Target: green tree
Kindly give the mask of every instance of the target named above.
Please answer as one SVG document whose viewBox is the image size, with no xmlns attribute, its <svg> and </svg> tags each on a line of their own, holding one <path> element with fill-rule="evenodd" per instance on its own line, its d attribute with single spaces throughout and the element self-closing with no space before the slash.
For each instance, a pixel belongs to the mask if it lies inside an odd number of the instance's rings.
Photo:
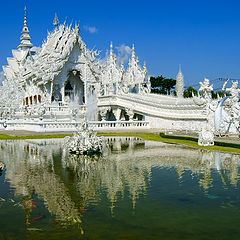
<svg viewBox="0 0 240 240">
<path fill-rule="evenodd" d="M 161 75 L 161 76 L 156 77 L 152 77 L 150 78 L 151 86 L 152 89 L 151 90 L 152 93 L 165 94 L 165 95 L 169 94 L 175 90 L 176 82 L 176 80 L 171 78 L 166 78 Z"/>
<path fill-rule="evenodd" d="M 198 92 L 194 87 L 190 86 L 184 91 L 184 97 L 187 98 L 191 98 L 194 94 L 195 96 L 199 93 Z"/>
<path fill-rule="evenodd" d="M 223 98 L 225 95 L 226 94 L 222 91 L 218 91 L 214 92 L 213 90 L 212 94 L 212 98 L 215 99 L 219 98 L 217 97 Z"/>
</svg>

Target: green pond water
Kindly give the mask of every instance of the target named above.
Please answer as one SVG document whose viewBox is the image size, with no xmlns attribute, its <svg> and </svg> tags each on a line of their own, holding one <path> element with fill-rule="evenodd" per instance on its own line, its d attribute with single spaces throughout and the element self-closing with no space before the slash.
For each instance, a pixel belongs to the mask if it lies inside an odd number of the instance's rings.
<svg viewBox="0 0 240 240">
<path fill-rule="evenodd" d="M 138 139 L 122 138 L 108 138 L 109 146 L 100 157 L 79 157 L 71 155 L 64 149 L 64 140 L 58 140 L 0 141 L 0 161 L 4 163 L 6 167 L 0 177 L 0 239 L 35 239 L 67 239 L 71 240 L 84 239 L 182 239 L 212 239 L 216 240 L 225 239 L 233 240 L 240 239 L 240 198 L 239 183 L 240 155 L 192 149 L 174 145 L 143 141 Z"/>
</svg>

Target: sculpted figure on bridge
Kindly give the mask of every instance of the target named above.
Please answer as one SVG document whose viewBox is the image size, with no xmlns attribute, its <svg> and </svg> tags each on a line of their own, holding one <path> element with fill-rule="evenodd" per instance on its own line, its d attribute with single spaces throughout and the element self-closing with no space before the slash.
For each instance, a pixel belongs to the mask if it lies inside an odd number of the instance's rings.
<svg viewBox="0 0 240 240">
<path fill-rule="evenodd" d="M 212 97 L 213 85 L 211 85 L 209 79 L 205 78 L 203 82 L 200 82 L 200 86 L 199 91 L 201 98 L 202 98 L 205 105 L 205 109 L 204 113 L 206 117 L 207 120 L 205 124 L 202 128 L 199 134 L 198 143 L 201 146 L 210 146 L 214 145 L 214 133 L 215 129 L 214 118 L 214 113 L 216 108 L 215 103 L 212 99 Z"/>
<path fill-rule="evenodd" d="M 209 79 L 205 78 L 203 82 L 200 82 L 200 86 L 199 91 L 200 94 L 205 100 L 210 101 L 211 101 L 212 97 L 212 94 L 211 94 L 213 90 L 213 85 L 210 85 L 210 83 Z"/>
<path fill-rule="evenodd" d="M 227 80 L 223 85 L 223 86 L 222 90 L 226 92 L 227 96 L 220 100 L 218 106 L 215 116 L 216 127 L 219 134 L 227 134 L 230 132 L 240 132 L 240 108 L 239 99 L 240 90 L 238 87 L 238 82 L 236 81 L 232 82 L 232 86 L 229 88 L 226 87 L 229 80 Z"/>
<path fill-rule="evenodd" d="M 228 102 L 230 109 L 231 112 L 230 113 L 233 119 L 233 121 L 238 121 L 238 125 L 239 125 L 240 117 L 240 105 L 239 101 L 240 99 L 239 95 L 240 93 L 240 89 L 238 87 L 238 83 L 236 80 L 234 83 L 233 81 L 231 88 L 226 88 L 225 92 L 230 94 L 228 101 Z M 223 90 L 225 87 L 226 86 L 223 86 Z"/>
<path fill-rule="evenodd" d="M 226 86 L 228 82 L 228 79 L 224 84 L 222 90 L 225 91 L 225 92 L 230 94 L 230 98 L 229 99 L 233 102 L 238 102 L 239 100 L 240 89 L 238 87 L 238 81 L 236 81 L 232 82 L 232 84 L 231 88 L 226 88 Z"/>
</svg>

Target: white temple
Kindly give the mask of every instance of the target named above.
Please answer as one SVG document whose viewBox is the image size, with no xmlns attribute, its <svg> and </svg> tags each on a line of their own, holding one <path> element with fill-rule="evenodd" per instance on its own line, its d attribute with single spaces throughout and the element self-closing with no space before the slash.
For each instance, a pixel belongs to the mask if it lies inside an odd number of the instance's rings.
<svg viewBox="0 0 240 240">
<path fill-rule="evenodd" d="M 32 44 L 27 22 L 27 14 L 25 8 L 24 22 L 20 44 L 17 49 L 12 51 L 12 57 L 7 59 L 8 65 L 3 67 L 4 73 L 4 80 L 0 90 L 1 101 L 0 108 L 0 128 L 8 130 L 26 130 L 47 132 L 52 131 L 74 131 L 85 119 L 97 129 L 130 129 L 153 128 L 165 130 L 188 130 L 199 132 L 208 124 L 210 111 L 205 110 L 210 107 L 208 96 L 206 91 L 198 97 L 188 98 L 183 98 L 184 84 L 184 78 L 180 67 L 177 77 L 176 91 L 178 96 L 171 96 L 152 94 L 150 82 L 146 66 L 140 66 L 134 45 L 127 69 L 123 65 L 119 65 L 111 42 L 108 59 L 104 61 L 100 59 L 98 51 L 89 50 L 81 37 L 79 25 L 60 24 L 56 15 L 54 19 L 54 30 L 49 33 L 41 48 L 37 48 Z M 234 100 L 236 104 L 235 109 L 239 106 L 238 102 Z M 231 127 L 234 134 L 238 131 Z M 222 124 L 220 116 L 219 127 Z M 240 110 L 236 110 L 238 117 Z M 239 123 L 235 126 L 238 129 Z"/>
</svg>

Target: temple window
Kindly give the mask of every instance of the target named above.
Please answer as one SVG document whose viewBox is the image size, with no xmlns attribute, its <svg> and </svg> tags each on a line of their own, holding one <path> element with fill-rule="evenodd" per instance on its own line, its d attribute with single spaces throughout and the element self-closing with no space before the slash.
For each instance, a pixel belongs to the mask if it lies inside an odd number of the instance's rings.
<svg viewBox="0 0 240 240">
<path fill-rule="evenodd" d="M 65 96 L 67 96 L 71 97 L 73 94 L 73 88 L 68 80 L 65 86 Z"/>
<path fill-rule="evenodd" d="M 42 96 L 38 95 L 38 102 L 41 103 L 41 97 Z"/>
<path fill-rule="evenodd" d="M 37 104 L 37 95 L 35 95 L 34 98 L 34 104 Z"/>
</svg>

